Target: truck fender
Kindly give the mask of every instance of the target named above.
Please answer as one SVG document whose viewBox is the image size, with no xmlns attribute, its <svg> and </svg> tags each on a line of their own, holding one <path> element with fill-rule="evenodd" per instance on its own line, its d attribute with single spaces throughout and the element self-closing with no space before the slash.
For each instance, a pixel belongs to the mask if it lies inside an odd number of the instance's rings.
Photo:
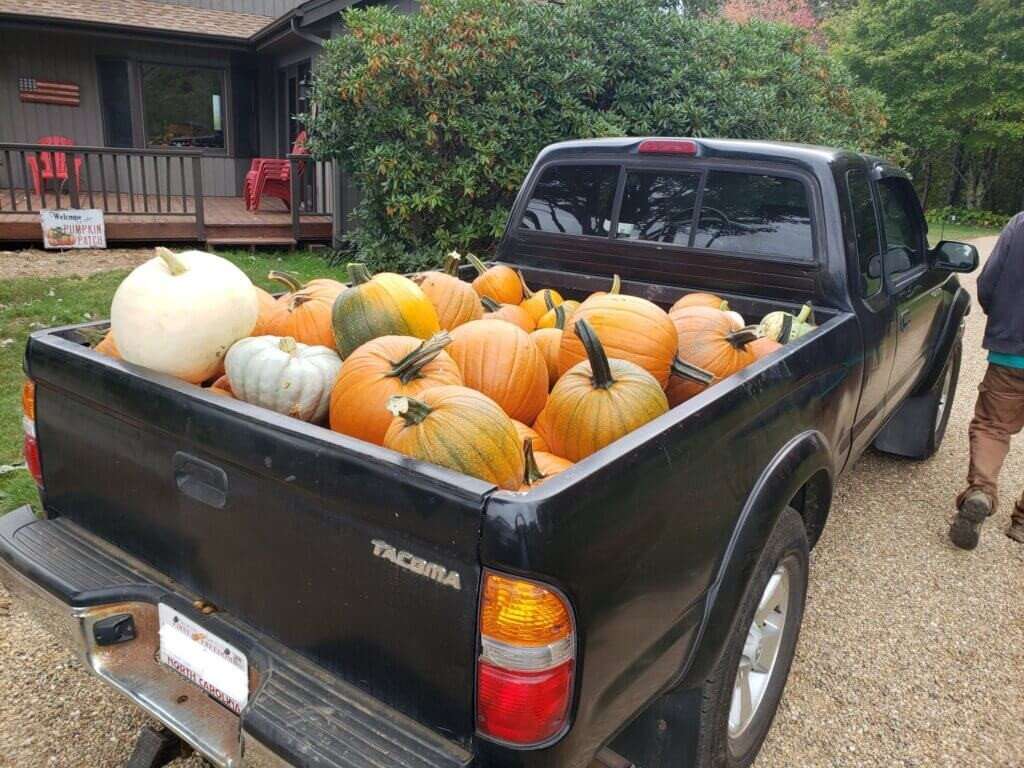
<svg viewBox="0 0 1024 768">
<path fill-rule="evenodd" d="M 656 699 L 611 742 L 611 749 L 641 768 L 675 768 L 690 764 L 685 756 L 697 754 L 702 686 L 710 676 L 733 629 L 735 610 L 741 599 L 754 566 L 775 523 L 787 506 L 805 507 L 804 515 L 810 537 L 823 525 L 830 501 L 834 467 L 831 448 L 823 433 L 810 429 L 796 436 L 785 445 L 765 468 L 745 503 L 714 580 L 706 595 L 703 620 L 689 660 L 665 693 Z M 813 486 L 817 499 L 803 498 Z"/>
<path fill-rule="evenodd" d="M 928 392 L 936 383 L 943 371 L 947 360 L 955 343 L 963 335 L 964 319 L 971 311 L 971 298 L 968 292 L 962 287 L 958 287 L 946 316 L 936 343 L 924 369 L 925 373 L 914 391 L 914 395 Z"/>
</svg>

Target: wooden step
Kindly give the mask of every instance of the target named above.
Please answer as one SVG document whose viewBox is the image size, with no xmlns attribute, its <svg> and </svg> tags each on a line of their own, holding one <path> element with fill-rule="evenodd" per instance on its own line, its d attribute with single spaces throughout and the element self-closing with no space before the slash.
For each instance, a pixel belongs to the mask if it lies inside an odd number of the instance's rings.
<svg viewBox="0 0 1024 768">
<path fill-rule="evenodd" d="M 297 247 L 297 242 L 294 238 L 253 236 L 243 237 L 215 237 L 206 239 L 206 246 L 210 249 L 236 247 L 263 247 L 286 248 L 291 249 Z"/>
</svg>

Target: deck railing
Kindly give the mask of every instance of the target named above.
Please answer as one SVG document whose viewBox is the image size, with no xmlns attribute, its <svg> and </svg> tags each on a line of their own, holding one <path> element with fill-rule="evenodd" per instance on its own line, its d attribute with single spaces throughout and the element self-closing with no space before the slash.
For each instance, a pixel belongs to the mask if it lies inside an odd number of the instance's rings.
<svg viewBox="0 0 1024 768">
<path fill-rule="evenodd" d="M 197 239 L 203 241 L 205 233 L 202 174 L 202 150 L 143 149 L 13 143 L 0 143 L 0 215 L 32 213 L 44 209 L 83 208 L 100 208 L 108 215 L 129 216 L 173 216 L 194 219 Z M 44 168 L 55 169 L 59 164 L 62 169 L 58 178 L 43 176 Z M 33 167 L 33 163 L 39 174 L 38 191 Z M 58 162 L 58 155 L 63 156 L 63 162 Z"/>
<path fill-rule="evenodd" d="M 334 182 L 333 164 L 329 161 L 319 161 L 312 159 L 310 155 L 289 153 L 287 157 L 290 163 L 291 205 L 292 227 L 296 241 L 300 239 L 301 216 L 305 215 L 310 216 L 332 216 L 337 197 Z"/>
</svg>

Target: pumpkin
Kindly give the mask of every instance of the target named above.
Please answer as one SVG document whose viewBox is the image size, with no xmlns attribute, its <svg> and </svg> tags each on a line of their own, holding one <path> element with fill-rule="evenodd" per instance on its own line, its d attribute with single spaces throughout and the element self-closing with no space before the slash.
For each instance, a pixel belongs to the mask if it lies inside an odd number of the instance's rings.
<svg viewBox="0 0 1024 768">
<path fill-rule="evenodd" d="M 707 307 L 724 311 L 729 311 L 729 305 L 727 301 L 714 294 L 697 292 L 684 295 L 673 304 L 670 311 L 683 308 L 697 306 Z"/>
<path fill-rule="evenodd" d="M 559 358 L 563 331 L 565 326 L 565 312 L 562 304 L 555 308 L 556 316 L 556 326 L 549 328 L 539 328 L 531 333 L 531 337 L 544 357 L 548 372 L 549 388 L 554 386 L 559 377 Z"/>
<path fill-rule="evenodd" d="M 315 279 L 304 284 L 295 276 L 285 272 L 271 271 L 267 278 L 283 284 L 290 290 L 278 298 L 273 309 L 263 321 L 264 335 L 289 336 L 304 344 L 325 346 L 335 350 L 335 342 L 332 324 L 332 311 L 335 299 L 346 288 L 342 283 L 329 279 Z"/>
<path fill-rule="evenodd" d="M 706 390 L 710 386 L 717 383 L 717 379 L 707 383 L 698 382 L 690 379 L 680 378 L 672 378 L 666 392 L 670 406 L 674 408 Z"/>
<path fill-rule="evenodd" d="M 752 329 L 735 329 L 733 319 L 726 312 L 703 306 L 691 306 L 673 310 L 669 314 L 678 334 L 678 357 L 709 372 L 718 380 L 724 379 L 752 363 L 756 358 L 747 345 L 758 337 Z M 700 389 L 685 384 L 678 377 L 669 382 L 668 395 L 670 403 L 682 402 Z"/>
<path fill-rule="evenodd" d="M 545 404 L 548 391 L 548 371 L 543 355 L 526 332 L 511 323 L 482 320 L 465 324 L 452 331 L 453 342 L 448 351 L 460 368 L 465 385 L 481 392 L 497 402 L 510 417 L 528 424 L 532 423 Z"/>
<path fill-rule="evenodd" d="M 534 449 L 539 452 L 548 452 L 547 445 L 537 432 L 531 427 L 513 419 L 513 424 L 521 441 L 529 439 L 532 442 Z"/>
<path fill-rule="evenodd" d="M 748 344 L 747 348 L 754 356 L 758 360 L 782 348 L 782 344 L 775 340 L 760 336 Z"/>
<path fill-rule="evenodd" d="M 402 335 L 428 339 L 440 330 L 436 311 L 419 286 L 407 278 L 393 273 L 382 273 L 372 276 L 362 263 L 351 263 L 348 267 L 352 285 L 337 296 L 333 306 L 332 321 L 337 349 L 344 360 L 361 345 L 375 338 L 386 335 Z"/>
<path fill-rule="evenodd" d="M 549 311 L 562 304 L 564 300 L 558 292 L 552 289 L 545 289 L 535 292 L 529 288 L 521 272 L 517 272 L 520 280 L 524 297 L 519 306 L 527 312 L 535 325 L 538 320 Z"/>
<path fill-rule="evenodd" d="M 570 369 L 587 358 L 587 351 L 573 328 L 581 320 L 585 320 L 597 335 L 608 356 L 633 362 L 648 371 L 665 388 L 672 374 L 709 382 L 712 376 L 676 358 L 678 343 L 675 327 L 667 314 L 651 302 L 638 297 L 618 294 L 604 294 L 586 300 L 569 321 L 562 336 L 559 357 L 559 372 L 562 376 Z"/>
<path fill-rule="evenodd" d="M 483 317 L 483 310 L 479 296 L 471 285 L 459 279 L 457 273 L 461 256 L 454 251 L 446 257 L 445 272 L 432 271 L 416 275 L 411 278 L 421 289 L 427 298 L 434 306 L 441 329 L 451 330 L 460 325 Z"/>
<path fill-rule="evenodd" d="M 624 359 L 608 359 L 599 337 L 586 318 L 578 318 L 573 325 L 573 331 L 586 351 L 588 359 L 574 366 L 558 380 L 534 426 L 554 454 L 574 462 L 579 461 L 669 410 L 668 401 L 660 383 L 641 366 Z"/>
<path fill-rule="evenodd" d="M 520 490 L 525 492 L 542 483 L 549 478 L 573 466 L 572 462 L 549 453 L 536 451 L 531 440 L 527 439 L 523 441 L 524 462 L 525 464 L 523 484 Z"/>
<path fill-rule="evenodd" d="M 267 291 L 259 287 L 254 285 L 253 290 L 257 297 L 258 309 L 258 321 L 249 335 L 254 336 L 264 335 L 268 334 L 267 323 L 268 318 L 277 312 L 277 299 Z"/>
<path fill-rule="evenodd" d="M 560 305 L 544 314 L 537 322 L 537 329 L 560 327 L 564 327 L 564 323 L 570 319 L 581 306 L 580 302 L 573 300 L 566 300 Z M 559 326 L 558 314 L 559 309 L 564 317 L 563 326 Z"/>
<path fill-rule="evenodd" d="M 115 359 L 122 359 L 117 347 L 112 331 L 108 330 L 96 344 L 93 348 L 95 351 Z"/>
<path fill-rule="evenodd" d="M 511 420 L 493 400 L 470 388 L 455 386 L 436 386 L 423 391 L 418 398 L 395 396 L 390 399 L 387 408 L 395 416 L 385 436 L 384 445 L 405 455 L 475 477 L 507 490 L 518 490 L 525 472 L 522 446 Z"/>
<path fill-rule="evenodd" d="M 367 342 L 345 359 L 331 395 L 330 404 L 330 427 L 335 431 L 373 443 L 382 445 L 392 417 L 386 409 L 387 400 L 396 395 L 417 395 L 427 388 L 442 385 L 460 385 L 464 382 L 457 365 L 443 349 L 452 341 L 447 332 L 442 332 L 426 341 L 407 336 L 383 336 Z"/>
<path fill-rule="evenodd" d="M 267 335 L 243 339 L 231 347 L 226 358 L 227 374 L 234 397 L 304 421 L 317 422 L 326 417 L 331 392 L 341 366 L 341 361 L 335 351 L 327 347 L 301 344 L 292 338 Z"/>
<path fill-rule="evenodd" d="M 725 310 L 724 312 L 729 318 L 735 331 L 746 327 L 746 323 L 743 317 L 737 312 L 730 310 Z"/>
<path fill-rule="evenodd" d="M 481 298 L 486 297 L 500 304 L 519 304 L 523 301 L 522 287 L 518 273 L 513 269 L 504 265 L 496 265 L 488 267 L 474 255 L 467 253 L 467 258 L 478 274 L 471 284 L 474 289 Z"/>
<path fill-rule="evenodd" d="M 216 380 L 205 390 L 211 394 L 215 394 L 234 398 L 234 394 L 227 376 L 226 374 L 216 379 Z"/>
<path fill-rule="evenodd" d="M 487 310 L 482 319 L 489 320 L 501 320 L 512 323 L 528 333 L 533 331 L 536 326 L 532 317 L 521 305 L 509 304 L 498 304 L 488 297 L 484 297 L 480 300 L 483 308 Z"/>
<path fill-rule="evenodd" d="M 198 251 L 188 251 L 177 254 L 158 246 L 155 258 L 135 268 L 119 285 L 112 301 L 111 328 L 124 360 L 197 384 L 211 378 L 220 369 L 224 356 L 232 344 L 250 334 L 258 319 L 258 299 L 247 276 L 231 262 L 215 255 Z"/>
<path fill-rule="evenodd" d="M 596 296 L 602 296 L 610 294 L 620 294 L 621 288 L 621 277 L 617 274 L 613 274 L 612 283 L 608 292 L 598 291 L 590 294 L 591 297 Z"/>
<path fill-rule="evenodd" d="M 802 337 L 815 328 L 812 305 L 807 302 L 797 315 L 781 311 L 773 312 L 765 316 L 758 328 L 758 333 L 762 336 L 785 344 L 792 340 Z"/>
</svg>

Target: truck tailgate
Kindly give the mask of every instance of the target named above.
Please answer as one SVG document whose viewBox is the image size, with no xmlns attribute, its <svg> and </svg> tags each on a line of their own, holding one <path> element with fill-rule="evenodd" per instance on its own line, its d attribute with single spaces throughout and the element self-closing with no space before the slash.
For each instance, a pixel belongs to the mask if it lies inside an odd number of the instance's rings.
<svg viewBox="0 0 1024 768">
<path fill-rule="evenodd" d="M 204 599 L 253 626 L 388 705 L 458 742 L 469 744 L 474 730 L 474 686 L 479 578 L 478 549 L 482 508 L 492 486 L 440 470 L 412 469 L 390 452 L 229 399 L 203 394 L 190 385 L 104 358 L 76 343 L 74 330 L 40 332 L 31 338 L 26 362 L 37 387 L 36 427 L 43 460 L 46 510 L 65 517 L 135 556 Z"/>
</svg>

